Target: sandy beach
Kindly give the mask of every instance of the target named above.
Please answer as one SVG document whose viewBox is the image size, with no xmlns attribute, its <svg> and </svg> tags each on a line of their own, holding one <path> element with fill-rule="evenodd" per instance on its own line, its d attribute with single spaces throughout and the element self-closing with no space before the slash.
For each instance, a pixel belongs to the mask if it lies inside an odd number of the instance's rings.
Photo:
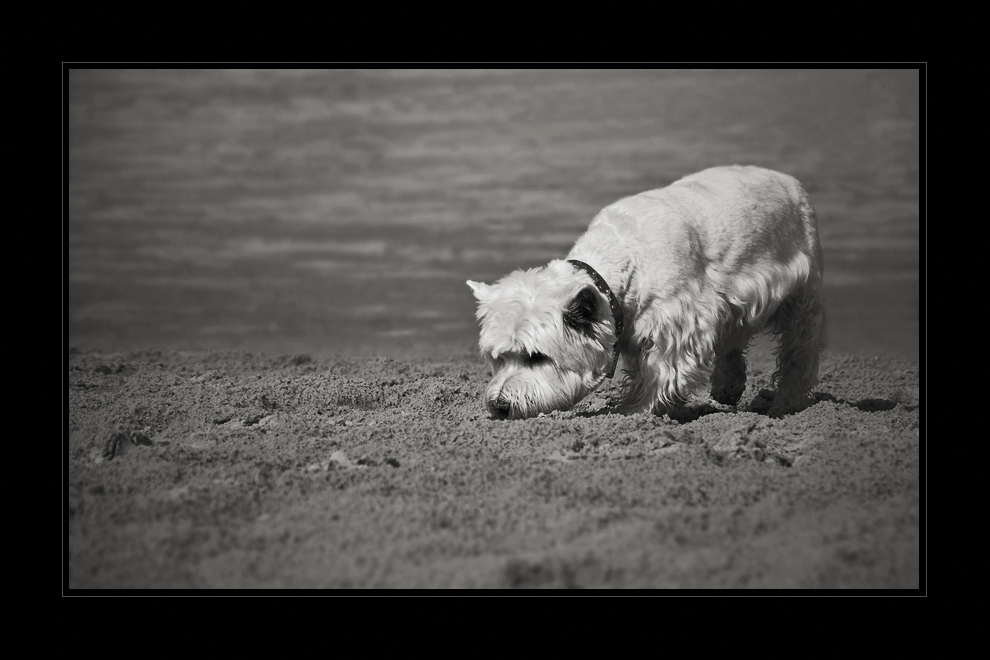
<svg viewBox="0 0 990 660">
<path fill-rule="evenodd" d="M 748 388 L 737 410 L 694 400 L 692 418 L 679 421 L 645 415 L 622 416 L 605 412 L 610 388 L 596 393 L 572 411 L 521 421 L 492 421 L 479 400 L 488 376 L 480 360 L 471 356 L 447 361 L 399 361 L 383 358 L 314 360 L 305 355 L 270 357 L 240 352 L 76 352 L 69 359 L 68 515 L 69 587 L 74 588 L 215 588 L 358 587 L 918 588 L 920 576 L 919 364 L 905 359 L 827 355 L 816 405 L 780 420 L 766 417 L 771 355 L 752 353 Z"/>
</svg>

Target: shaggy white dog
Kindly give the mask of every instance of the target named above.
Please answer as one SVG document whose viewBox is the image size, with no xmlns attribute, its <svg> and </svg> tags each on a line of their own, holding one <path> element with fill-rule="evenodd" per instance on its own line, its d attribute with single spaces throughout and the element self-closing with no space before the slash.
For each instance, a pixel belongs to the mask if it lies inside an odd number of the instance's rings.
<svg viewBox="0 0 990 660">
<path fill-rule="evenodd" d="M 484 396 L 488 409 L 496 418 L 523 418 L 571 407 L 611 376 L 619 356 L 625 374 L 619 411 L 668 413 L 709 380 L 714 400 L 735 405 L 746 387 L 745 352 L 753 335 L 767 330 L 778 338 L 777 370 L 771 379 L 777 390 L 769 413 L 776 417 L 811 405 L 824 335 L 823 265 L 815 213 L 800 183 L 792 177 L 763 168 L 734 166 L 709 169 L 686 177 L 667 187 L 624 198 L 601 211 L 564 260 L 553 260 L 546 267 L 511 273 L 492 285 L 468 281 L 479 303 L 480 347 L 494 374 Z"/>
</svg>

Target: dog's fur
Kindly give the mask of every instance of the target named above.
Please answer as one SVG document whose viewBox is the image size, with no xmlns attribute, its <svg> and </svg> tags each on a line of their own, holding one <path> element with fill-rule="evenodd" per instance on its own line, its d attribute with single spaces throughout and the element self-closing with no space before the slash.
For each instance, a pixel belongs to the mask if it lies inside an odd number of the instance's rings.
<svg viewBox="0 0 990 660">
<path fill-rule="evenodd" d="M 777 390 L 769 413 L 775 417 L 810 406 L 824 340 L 823 266 L 815 213 L 801 185 L 792 177 L 762 168 L 733 166 L 708 169 L 686 177 L 669 186 L 622 199 L 601 211 L 567 257 L 592 265 L 608 284 L 624 310 L 625 330 L 617 339 L 608 298 L 596 289 L 588 272 L 560 259 L 544 267 L 511 273 L 492 285 L 468 281 L 479 303 L 477 315 L 481 321 L 480 350 L 494 373 L 484 397 L 488 410 L 496 418 L 523 418 L 571 407 L 602 383 L 617 348 L 625 375 L 619 411 L 670 413 L 709 379 L 714 400 L 734 406 L 744 392 L 746 376 L 745 352 L 753 335 L 766 330 L 778 338 L 777 370 L 771 379 Z"/>
</svg>

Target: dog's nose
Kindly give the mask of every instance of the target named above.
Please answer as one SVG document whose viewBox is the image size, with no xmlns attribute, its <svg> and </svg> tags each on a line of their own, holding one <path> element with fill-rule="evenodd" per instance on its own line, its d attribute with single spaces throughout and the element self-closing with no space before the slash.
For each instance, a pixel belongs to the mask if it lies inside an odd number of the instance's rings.
<svg viewBox="0 0 990 660">
<path fill-rule="evenodd" d="M 494 416 L 500 419 L 505 419 L 508 417 L 510 410 L 510 406 L 509 402 L 500 398 L 498 398 L 489 402 L 489 409 Z"/>
</svg>

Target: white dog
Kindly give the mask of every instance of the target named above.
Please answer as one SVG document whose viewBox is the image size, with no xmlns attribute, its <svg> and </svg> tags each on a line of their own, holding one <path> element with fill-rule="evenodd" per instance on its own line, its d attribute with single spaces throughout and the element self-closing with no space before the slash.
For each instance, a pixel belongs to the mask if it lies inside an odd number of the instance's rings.
<svg viewBox="0 0 990 660">
<path fill-rule="evenodd" d="M 620 355 L 625 374 L 619 411 L 671 413 L 695 390 L 710 381 L 712 398 L 721 403 L 735 405 L 745 389 L 745 352 L 753 335 L 767 330 L 778 338 L 777 370 L 771 379 L 777 390 L 769 413 L 776 417 L 811 405 L 824 336 L 823 264 L 815 213 L 797 179 L 762 168 L 733 166 L 708 169 L 686 177 L 669 186 L 622 199 L 601 211 L 564 260 L 552 260 L 546 267 L 513 272 L 492 285 L 468 281 L 479 303 L 480 348 L 494 375 L 484 397 L 488 409 L 495 418 L 524 418 L 570 408 L 612 375 Z"/>
</svg>

